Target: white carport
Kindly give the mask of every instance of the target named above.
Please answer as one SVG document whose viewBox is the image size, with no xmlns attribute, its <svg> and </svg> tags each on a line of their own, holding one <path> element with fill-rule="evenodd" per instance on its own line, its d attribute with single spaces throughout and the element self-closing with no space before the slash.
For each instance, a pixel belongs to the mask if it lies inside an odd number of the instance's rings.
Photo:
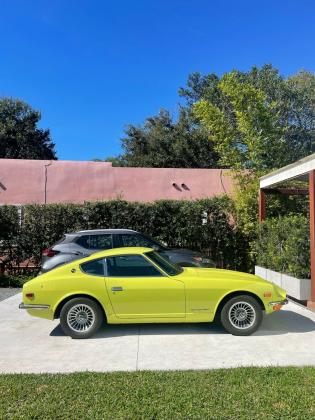
<svg viewBox="0 0 315 420">
<path fill-rule="evenodd" d="M 311 155 L 292 164 L 283 167 L 260 178 L 259 203 L 259 220 L 262 221 L 266 218 L 266 194 L 276 193 L 290 195 L 305 194 L 309 194 L 310 230 L 310 245 L 311 277 L 311 301 L 309 302 L 309 306 L 315 306 L 315 154 Z M 308 188 L 289 188 L 284 185 L 288 181 L 294 179 L 300 181 L 308 182 Z"/>
</svg>

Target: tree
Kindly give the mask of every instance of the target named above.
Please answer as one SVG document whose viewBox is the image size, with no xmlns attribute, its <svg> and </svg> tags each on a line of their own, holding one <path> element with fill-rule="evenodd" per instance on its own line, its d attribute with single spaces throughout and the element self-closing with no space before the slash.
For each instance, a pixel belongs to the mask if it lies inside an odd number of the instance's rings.
<svg viewBox="0 0 315 420">
<path fill-rule="evenodd" d="M 120 156 L 108 156 L 107 158 L 103 159 L 99 158 L 95 158 L 91 159 L 92 161 L 97 162 L 111 162 L 113 167 L 119 167 L 126 166 L 124 161 L 122 157 Z"/>
<path fill-rule="evenodd" d="M 119 156 L 106 159 L 118 166 L 187 167 L 222 167 L 254 170 L 262 172 L 288 164 L 315 151 L 315 74 L 303 71 L 289 78 L 283 77 L 273 65 L 268 64 L 259 68 L 255 66 L 245 73 L 236 70 L 221 77 L 213 73 L 203 75 L 196 73 L 189 75 L 186 86 L 179 89 L 179 94 L 182 100 L 177 121 L 172 119 L 168 111 L 162 110 L 158 115 L 148 118 L 142 126 L 129 125 L 126 130 L 126 136 L 122 140 L 123 153 Z M 199 118 L 193 105 L 197 103 L 203 103 L 205 113 L 211 112 L 214 126 L 211 127 Z"/>
<path fill-rule="evenodd" d="M 290 100 L 289 105 L 285 109 L 285 113 L 284 117 L 289 122 L 289 126 L 286 135 L 291 145 L 291 150 L 299 150 L 300 157 L 305 156 L 315 151 L 315 75 L 312 73 L 304 71 L 300 71 L 299 73 L 287 79 L 286 84 L 288 95 Z M 289 159 L 294 162 L 294 156 Z"/>
<path fill-rule="evenodd" d="M 236 71 L 224 75 L 218 85 L 222 93 L 230 103 L 230 107 L 233 111 L 233 116 L 226 116 L 225 112 L 217 106 L 206 100 L 202 100 L 194 104 L 194 112 L 208 131 L 210 138 L 214 143 L 215 148 L 220 155 L 221 163 L 235 169 L 248 169 L 263 170 L 273 168 L 282 164 L 285 147 L 284 128 L 278 120 L 278 115 L 274 110 L 276 103 L 270 100 L 264 92 L 246 81 L 241 81 Z"/>
<path fill-rule="evenodd" d="M 212 142 L 208 138 L 207 132 L 197 124 L 188 109 L 181 108 L 179 111 L 179 117 L 177 121 L 173 121 L 169 112 L 165 110 L 161 110 L 158 115 L 146 119 L 144 126 L 129 125 L 126 130 L 126 137 L 122 139 L 122 145 L 124 152 L 120 157 L 120 162 L 122 166 L 163 167 L 203 168 L 218 167 L 218 154 L 214 151 Z"/>
<path fill-rule="evenodd" d="M 226 117 L 224 110 L 206 100 L 201 100 L 193 105 L 194 111 L 196 115 L 207 130 L 211 140 L 214 142 L 215 148 L 220 155 L 222 164 L 228 165 L 234 172 L 234 177 L 238 184 L 238 193 L 235 198 L 237 212 L 246 234 L 252 232 L 256 224 L 256 214 L 257 208 L 255 204 L 258 187 L 258 176 L 262 175 L 267 169 L 281 165 L 285 151 L 284 130 L 278 120 L 277 113 L 274 112 L 275 102 L 269 99 L 265 93 L 247 81 L 241 80 L 237 72 L 232 72 L 224 75 L 218 85 L 221 92 L 230 103 L 229 113 Z"/>
<path fill-rule="evenodd" d="M 49 130 L 37 128 L 37 125 L 41 118 L 41 114 L 26 103 L 18 99 L 6 98 L 0 98 L 0 158 L 25 159 L 57 159 L 55 151 L 55 146 L 51 139 Z"/>
<path fill-rule="evenodd" d="M 284 78 L 272 65 L 268 64 L 259 68 L 254 66 L 247 72 L 233 71 L 234 83 L 250 86 L 263 94 L 265 99 L 265 103 L 268 107 L 268 111 L 273 117 L 282 133 L 281 135 L 286 145 L 286 154 L 281 156 L 281 166 L 291 163 L 315 151 L 315 74 L 308 72 L 302 71 L 288 78 Z M 222 82 L 228 75 L 224 75 L 220 78 L 214 74 L 203 76 L 199 73 L 193 73 L 188 78 L 187 87 L 180 89 L 179 94 L 186 102 L 190 106 L 199 101 L 206 101 L 219 109 L 224 116 L 224 121 L 234 133 L 235 142 L 240 134 L 236 124 L 234 106 L 229 96 L 222 90 Z M 273 160 L 264 164 L 272 169 L 280 165 L 276 155 Z"/>
<path fill-rule="evenodd" d="M 220 80 L 212 78 L 195 75 L 189 79 L 188 88 L 181 91 L 182 95 L 193 108 L 193 112 L 207 131 L 210 141 L 214 144 L 214 148 L 220 156 L 220 163 L 231 168 L 237 185 L 237 192 L 235 196 L 236 220 L 250 240 L 255 240 L 257 223 L 258 203 L 257 197 L 258 189 L 258 179 L 265 173 L 290 163 L 311 153 L 314 147 L 315 107 L 315 75 L 308 72 L 300 72 L 293 76 L 285 79 L 270 64 L 259 69 L 254 67 L 247 73 L 235 71 L 223 75 Z M 273 200 L 273 212 L 281 212 L 281 202 Z"/>
</svg>

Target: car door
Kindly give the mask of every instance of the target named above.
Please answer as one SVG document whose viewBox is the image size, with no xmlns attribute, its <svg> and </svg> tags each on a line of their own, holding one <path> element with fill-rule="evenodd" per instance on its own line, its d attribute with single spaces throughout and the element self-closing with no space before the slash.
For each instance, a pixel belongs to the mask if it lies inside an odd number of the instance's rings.
<svg viewBox="0 0 315 420">
<path fill-rule="evenodd" d="M 106 258 L 106 263 L 107 269 L 105 282 L 112 306 L 116 316 L 120 318 L 141 319 L 166 318 L 185 318 L 185 290 L 184 283 L 172 276 L 168 276 L 161 271 L 157 269 L 154 265 L 141 255 L 136 255 L 119 255 Z"/>
</svg>

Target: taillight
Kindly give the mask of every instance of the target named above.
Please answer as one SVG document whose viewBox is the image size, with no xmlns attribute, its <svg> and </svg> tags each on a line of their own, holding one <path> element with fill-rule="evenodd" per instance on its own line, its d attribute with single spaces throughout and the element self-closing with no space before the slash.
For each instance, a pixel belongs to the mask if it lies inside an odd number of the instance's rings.
<svg viewBox="0 0 315 420">
<path fill-rule="evenodd" d="M 29 299 L 34 299 L 35 296 L 34 293 L 30 292 L 28 293 L 26 293 L 25 296 Z"/>
<path fill-rule="evenodd" d="M 47 248 L 42 251 L 42 256 L 51 257 L 55 256 L 60 251 L 56 251 L 51 248 Z"/>
</svg>

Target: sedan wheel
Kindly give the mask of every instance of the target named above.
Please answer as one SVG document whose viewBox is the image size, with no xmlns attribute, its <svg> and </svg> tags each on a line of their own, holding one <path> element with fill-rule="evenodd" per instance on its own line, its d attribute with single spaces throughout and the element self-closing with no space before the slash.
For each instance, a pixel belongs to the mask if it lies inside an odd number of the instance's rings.
<svg viewBox="0 0 315 420">
<path fill-rule="evenodd" d="M 239 336 L 249 335 L 256 331 L 260 324 L 262 320 L 262 310 L 259 303 L 255 298 L 245 295 L 233 297 L 223 306 L 220 316 L 221 322 L 224 328 L 230 333 L 234 335 L 241 335 Z"/>
<path fill-rule="evenodd" d="M 98 330 L 102 323 L 104 318 L 103 313 L 99 305 L 91 299 L 85 298 L 75 298 L 65 303 L 61 311 L 60 318 L 61 327 L 65 333 L 73 338 L 89 338 Z"/>
</svg>

